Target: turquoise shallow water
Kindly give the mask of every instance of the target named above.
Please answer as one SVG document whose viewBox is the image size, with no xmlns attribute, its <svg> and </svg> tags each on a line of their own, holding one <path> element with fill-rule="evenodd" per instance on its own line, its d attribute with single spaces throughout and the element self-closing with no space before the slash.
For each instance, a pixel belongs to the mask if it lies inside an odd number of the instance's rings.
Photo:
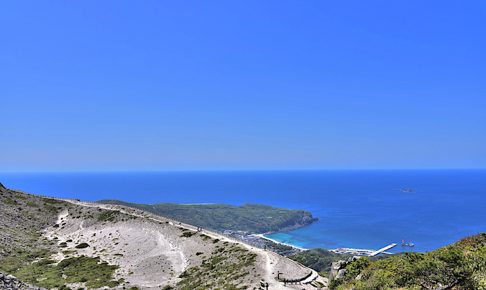
<svg viewBox="0 0 486 290">
<path fill-rule="evenodd" d="M 319 221 L 309 226 L 286 233 L 277 233 L 268 236 L 277 240 L 308 248 L 319 247 L 329 248 L 346 247 L 376 249 L 393 242 L 400 243 L 402 239 L 416 243 L 415 251 L 428 251 L 453 242 L 465 236 L 486 231 L 486 170 L 409 170 L 405 171 L 291 171 L 269 172 L 177 172 L 83 173 L 0 173 L 0 181 L 9 187 L 31 192 L 61 197 L 72 197 L 86 200 L 115 199 L 144 203 L 169 202 L 197 203 L 201 202 L 238 204 L 247 203 L 260 203 L 283 207 L 306 209 L 318 217 Z M 401 192 L 401 188 L 413 188 L 414 192 Z M 394 251 L 409 250 L 398 246 Z"/>
</svg>

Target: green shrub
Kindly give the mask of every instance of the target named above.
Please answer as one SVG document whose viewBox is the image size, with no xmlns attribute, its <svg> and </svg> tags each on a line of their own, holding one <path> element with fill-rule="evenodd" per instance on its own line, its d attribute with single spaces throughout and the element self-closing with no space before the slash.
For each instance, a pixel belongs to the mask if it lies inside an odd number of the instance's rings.
<svg viewBox="0 0 486 290">
<path fill-rule="evenodd" d="M 328 275 L 331 267 L 332 262 L 348 259 L 352 255 L 341 254 L 337 254 L 333 252 L 322 249 L 311 249 L 304 251 L 289 256 L 289 258 L 298 262 L 323 274 L 324 275 Z"/>
<path fill-rule="evenodd" d="M 33 263 L 23 267 L 14 273 L 14 275 L 25 281 L 43 287 L 50 288 L 59 288 L 63 286 L 67 283 L 86 283 L 87 288 L 114 287 L 120 284 L 118 281 L 112 280 L 114 272 L 118 267 L 113 265 L 110 265 L 105 262 L 100 262 L 99 258 L 82 256 L 64 259 L 56 265 L 49 260 L 42 261 L 37 263 Z"/>
<path fill-rule="evenodd" d="M 396 255 L 377 261 L 367 261 L 363 258 L 351 263 L 346 267 L 348 271 L 343 281 L 331 282 L 330 289 L 440 289 L 486 289 L 486 233 L 467 238 L 456 243 L 425 254 L 419 253 L 408 253 Z M 354 279 L 360 274 L 362 278 L 358 281 Z"/>
<path fill-rule="evenodd" d="M 196 233 L 188 231 L 184 231 L 181 236 L 182 237 L 189 238 L 187 237 L 191 237 Z"/>
<path fill-rule="evenodd" d="M 84 242 L 82 243 L 81 243 L 75 246 L 75 248 L 79 249 L 83 249 L 89 247 L 89 244 Z"/>
</svg>

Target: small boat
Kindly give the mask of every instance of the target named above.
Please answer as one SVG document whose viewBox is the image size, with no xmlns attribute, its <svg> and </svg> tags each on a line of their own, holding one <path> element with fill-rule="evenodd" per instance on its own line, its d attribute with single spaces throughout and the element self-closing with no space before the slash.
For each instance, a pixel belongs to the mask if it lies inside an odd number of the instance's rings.
<svg viewBox="0 0 486 290">
<path fill-rule="evenodd" d="M 415 192 L 415 189 L 411 188 L 403 188 L 399 190 L 402 192 L 409 193 Z"/>
<path fill-rule="evenodd" d="M 408 247 L 406 246 L 410 247 L 414 247 L 415 245 L 414 243 L 410 242 L 406 243 L 408 242 L 405 242 L 405 240 L 402 240 L 402 247 Z"/>
</svg>

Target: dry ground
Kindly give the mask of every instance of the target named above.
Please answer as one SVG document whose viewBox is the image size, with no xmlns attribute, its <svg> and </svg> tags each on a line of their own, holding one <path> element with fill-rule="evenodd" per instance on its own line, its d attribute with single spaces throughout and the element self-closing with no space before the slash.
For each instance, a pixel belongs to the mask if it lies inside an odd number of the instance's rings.
<svg viewBox="0 0 486 290">
<path fill-rule="evenodd" d="M 236 285 L 243 285 L 249 289 L 259 288 L 261 281 L 267 282 L 270 289 L 317 289 L 310 285 L 286 285 L 276 280 L 277 273 L 281 272 L 281 277 L 292 279 L 304 277 L 312 271 L 291 260 L 269 251 L 262 250 L 213 232 L 207 231 L 197 232 L 195 227 L 138 210 L 116 205 L 96 204 L 69 200 L 72 204 L 98 210 L 109 210 L 112 214 L 105 214 L 102 219 L 95 220 L 91 219 L 76 218 L 79 213 L 72 212 L 68 209 L 60 213 L 56 226 L 49 227 L 45 232 L 45 236 L 51 240 L 56 239 L 58 243 L 64 246 L 63 251 L 52 257 L 58 260 L 71 256 L 84 255 L 92 257 L 99 257 L 108 263 L 120 266 L 116 273 L 117 278 L 123 278 L 126 282 L 125 286 L 137 286 L 143 289 L 158 288 L 169 285 L 177 288 L 181 280 L 180 276 L 186 269 L 199 266 L 217 250 L 233 245 L 248 250 L 241 253 L 255 253 L 255 260 L 253 264 L 241 270 L 245 275 L 234 281 Z M 76 246 L 86 242 L 90 246 L 78 250 Z M 317 274 L 313 273 L 311 281 Z"/>
</svg>

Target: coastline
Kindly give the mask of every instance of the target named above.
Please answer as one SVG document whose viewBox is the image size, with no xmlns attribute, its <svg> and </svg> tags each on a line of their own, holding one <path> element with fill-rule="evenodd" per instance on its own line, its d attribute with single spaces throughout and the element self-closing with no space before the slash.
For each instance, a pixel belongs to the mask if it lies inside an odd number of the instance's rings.
<svg viewBox="0 0 486 290">
<path fill-rule="evenodd" d="M 287 246 L 294 248 L 301 251 L 305 251 L 309 249 L 305 248 L 291 244 L 279 241 L 265 236 L 265 234 L 254 234 L 253 236 L 270 241 L 276 244 Z"/>
<path fill-rule="evenodd" d="M 486 230 L 484 205 L 486 201 L 484 180 L 486 171 L 450 171 L 430 170 L 405 172 L 393 171 L 373 172 L 369 171 L 315 172 L 294 174 L 266 173 L 248 173 L 248 177 L 235 173 L 214 173 L 201 175 L 180 173 L 129 174 L 107 173 L 75 174 L 56 173 L 46 174 L 38 173 L 26 174 L 18 173 L 2 174 L 2 183 L 10 188 L 20 188 L 29 192 L 41 192 L 50 196 L 78 198 L 82 200 L 95 200 L 115 197 L 122 200 L 145 203 L 157 203 L 161 201 L 176 203 L 215 202 L 238 205 L 249 201 L 259 204 L 273 204 L 283 208 L 305 209 L 321 220 L 299 229 L 288 232 L 292 237 L 268 235 L 269 231 L 258 231 L 275 239 L 309 248 L 337 249 L 342 247 L 370 249 L 380 247 L 403 239 L 414 241 L 413 252 L 428 252 L 470 235 Z M 438 219 L 420 219 L 416 205 L 434 202 L 439 191 L 445 193 L 440 196 L 443 207 L 432 207 L 425 214 Z M 363 229 L 362 219 L 380 232 L 379 237 Z M 396 189 L 413 186 L 421 194 L 403 194 Z M 477 202 L 456 204 L 457 199 L 463 199 L 462 194 Z M 349 234 L 344 241 L 338 234 L 344 227 L 348 228 Z M 304 198 L 300 198 L 301 188 L 306 188 L 310 191 Z M 471 215 L 450 215 L 451 210 L 458 213 L 475 213 L 474 219 Z M 338 192 L 341 190 L 350 194 L 322 194 L 328 192 Z M 397 247 L 391 252 L 400 252 L 403 248 Z M 287 232 L 277 227 L 275 232 Z M 359 218 L 348 218 L 351 213 Z M 361 199 L 364 194 L 371 199 Z M 420 221 L 421 227 L 413 226 Z M 83 180 L 82 185 L 75 180 Z M 382 212 L 383 207 L 387 209 L 386 213 Z"/>
<path fill-rule="evenodd" d="M 322 249 L 338 254 L 349 254 L 357 256 L 368 256 L 375 251 L 374 249 L 352 248 L 347 248 L 343 247 L 345 248 L 327 249 L 322 248 Z M 310 249 L 302 247 L 288 243 L 278 241 L 278 240 L 267 237 L 263 234 L 255 234 L 256 237 L 270 241 L 276 244 L 292 247 L 293 248 L 300 251 L 305 251 L 310 250 Z M 383 254 L 391 255 L 394 253 L 386 251 L 381 253 Z"/>
<path fill-rule="evenodd" d="M 324 250 L 338 254 L 350 254 L 358 256 L 368 256 L 372 253 L 375 252 L 375 249 L 355 248 L 350 248 L 342 247 L 340 248 L 330 249 L 326 249 Z M 270 241 L 276 244 L 290 247 L 300 251 L 306 251 L 311 249 L 307 248 L 284 242 L 279 241 L 275 239 L 265 236 L 265 234 L 254 234 L 253 236 Z M 394 253 L 384 251 L 383 254 L 387 254 L 389 255 Z"/>
</svg>

